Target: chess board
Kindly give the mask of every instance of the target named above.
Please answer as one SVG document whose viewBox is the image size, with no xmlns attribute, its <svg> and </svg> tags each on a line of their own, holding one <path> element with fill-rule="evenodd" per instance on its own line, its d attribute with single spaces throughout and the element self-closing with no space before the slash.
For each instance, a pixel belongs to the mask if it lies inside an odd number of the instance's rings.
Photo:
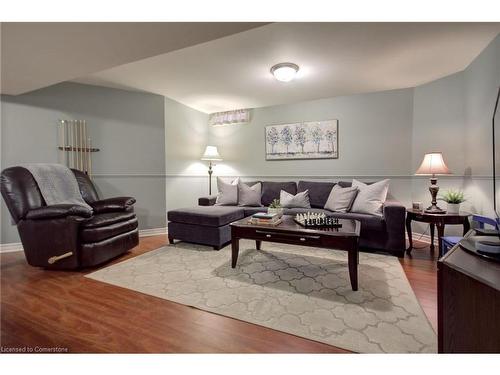
<svg viewBox="0 0 500 375">
<path fill-rule="evenodd" d="M 339 223 L 339 219 L 325 214 L 311 213 L 310 212 L 303 214 L 298 214 L 294 217 L 294 221 L 300 225 L 306 228 L 341 228 L 343 224 Z"/>
</svg>

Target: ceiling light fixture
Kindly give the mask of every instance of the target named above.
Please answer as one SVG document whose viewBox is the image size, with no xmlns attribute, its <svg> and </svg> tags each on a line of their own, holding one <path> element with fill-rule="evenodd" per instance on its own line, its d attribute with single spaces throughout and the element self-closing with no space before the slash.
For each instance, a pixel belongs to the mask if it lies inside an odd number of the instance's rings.
<svg viewBox="0 0 500 375">
<path fill-rule="evenodd" d="M 280 63 L 275 65 L 271 67 L 270 71 L 277 80 L 283 82 L 288 82 L 294 79 L 296 75 L 299 70 L 299 66 L 293 63 L 284 62 L 286 63 Z"/>
</svg>

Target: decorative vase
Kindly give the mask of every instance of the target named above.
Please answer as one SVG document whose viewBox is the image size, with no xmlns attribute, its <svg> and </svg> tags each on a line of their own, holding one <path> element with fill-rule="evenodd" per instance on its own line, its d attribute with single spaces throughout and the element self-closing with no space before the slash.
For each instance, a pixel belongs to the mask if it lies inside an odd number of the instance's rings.
<svg viewBox="0 0 500 375">
<path fill-rule="evenodd" d="M 457 204 L 451 203 L 447 203 L 447 213 L 450 214 L 458 214 L 460 209 L 460 203 L 455 203 Z"/>
<path fill-rule="evenodd" d="M 267 209 L 268 214 L 278 214 L 280 218 L 283 214 L 283 208 L 274 208 L 268 207 L 268 211 Z"/>
</svg>

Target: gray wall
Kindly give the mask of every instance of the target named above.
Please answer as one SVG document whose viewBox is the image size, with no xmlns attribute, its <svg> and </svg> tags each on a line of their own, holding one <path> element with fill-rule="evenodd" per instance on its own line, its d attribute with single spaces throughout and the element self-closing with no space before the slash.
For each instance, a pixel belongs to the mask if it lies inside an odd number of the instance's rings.
<svg viewBox="0 0 500 375">
<path fill-rule="evenodd" d="M 443 151 L 448 165 L 455 175 L 491 176 L 492 169 L 491 158 L 491 119 L 497 92 L 500 82 L 500 35 L 463 71 L 415 88 L 414 93 L 413 156 L 413 169 L 417 168 L 423 154 L 435 149 Z"/>
<path fill-rule="evenodd" d="M 463 73 L 464 85 L 464 91 L 465 125 L 466 130 L 465 137 L 465 147 L 467 162 L 466 168 L 470 169 L 470 173 L 475 176 L 491 176 L 492 168 L 491 148 L 492 144 L 491 122 L 493 110 L 498 89 L 500 85 L 500 34 L 470 65 Z"/>
<path fill-rule="evenodd" d="M 463 176 L 465 165 L 465 154 L 464 150 L 465 142 L 464 132 L 465 128 L 463 73 L 458 73 L 422 86 L 416 87 L 414 91 L 413 113 L 412 158 L 411 170 L 415 171 L 419 166 L 425 153 L 436 151 L 441 151 L 446 163 L 453 173 Z"/>
<path fill-rule="evenodd" d="M 165 227 L 165 210 L 196 204 L 197 197 L 208 194 L 207 164 L 199 160 L 207 144 L 218 146 L 224 160 L 215 167 L 215 176 L 241 176 L 245 179 L 294 180 L 305 178 L 312 180 L 331 180 L 356 178 L 367 180 L 391 178 L 391 194 L 408 206 L 413 199 L 429 204 L 428 178 L 413 176 L 425 152 L 441 150 L 454 176 L 439 178 L 441 189 L 456 188 L 464 189 L 469 200 L 463 207 L 473 212 L 492 215 L 491 162 L 491 117 L 496 90 L 500 82 L 500 37 L 497 37 L 465 71 L 444 78 L 415 88 L 332 98 L 254 109 L 250 123 L 223 127 L 208 127 L 208 115 L 161 96 L 66 83 L 17 97 L 2 97 L 2 168 L 24 162 L 38 161 L 57 162 L 55 122 L 61 118 L 82 118 L 89 122 L 96 146 L 102 149 L 94 158 L 96 182 L 104 196 L 128 194 L 136 196 L 141 228 Z M 323 119 L 339 119 L 339 159 L 299 161 L 265 161 L 264 128 L 270 124 Z M 16 233 L 8 224 L 6 213 L 2 210 L 2 243 L 18 241 Z"/>
<path fill-rule="evenodd" d="M 231 126 L 211 127 L 209 132 L 208 144 L 216 145 L 225 160 L 215 167 L 215 175 L 244 176 L 248 179 L 287 180 L 349 180 L 355 178 L 366 180 L 376 180 L 384 178 L 391 178 L 391 194 L 400 200 L 409 203 L 411 192 L 411 177 L 409 173 L 411 162 L 411 145 L 413 109 L 413 89 L 405 89 L 324 99 L 291 104 L 252 109 L 251 123 Z M 312 120 L 324 120 L 327 119 L 339 119 L 339 159 L 265 161 L 265 125 Z"/>
<path fill-rule="evenodd" d="M 439 183 L 443 191 L 452 188 L 465 190 L 468 199 L 463 208 L 472 212 L 491 214 L 491 140 L 490 125 L 492 108 L 499 77 L 499 49 L 500 37 L 497 37 L 466 70 L 415 88 L 332 98 L 253 109 L 250 123 L 221 127 L 207 127 L 206 116 L 176 103 L 175 119 L 166 120 L 167 134 L 175 134 L 179 142 L 167 139 L 167 205 L 169 209 L 196 204 L 196 197 L 206 194 L 206 165 L 198 160 L 206 144 L 217 145 L 224 160 L 215 167 L 215 176 L 241 176 L 245 179 L 294 180 L 305 178 L 312 180 L 332 180 L 358 178 L 364 180 L 391 179 L 391 194 L 407 206 L 417 200 L 429 205 L 428 177 L 413 176 L 426 152 L 441 151 L 454 175 L 440 177 Z M 297 121 L 339 119 L 339 159 L 265 161 L 264 129 L 266 125 Z M 446 232 L 458 233 L 461 229 L 449 227 Z M 423 231 L 425 227 L 415 225 L 416 231 Z M 175 128 L 168 129 L 169 124 Z"/>
<path fill-rule="evenodd" d="M 166 186 L 166 205 L 167 211 L 175 208 L 192 206 L 197 204 L 197 197 L 208 194 L 207 185 L 208 178 L 206 165 L 200 159 L 207 143 L 208 131 L 208 115 L 193 109 L 168 98 L 165 98 L 165 148 L 166 170 L 165 182 Z"/>
<path fill-rule="evenodd" d="M 424 154 L 433 151 L 442 151 L 445 162 L 452 172 L 453 176 L 439 176 L 438 183 L 442 192 L 448 189 L 464 189 L 465 153 L 465 121 L 463 73 L 458 73 L 418 87 L 414 88 L 413 119 L 412 146 L 412 165 L 409 173 L 414 173 L 422 162 Z M 430 203 L 430 195 L 428 190 L 429 182 L 429 176 L 412 176 L 412 201 L 422 202 L 426 208 Z M 421 232 L 427 229 L 427 225 L 413 223 L 414 231 Z M 459 234 L 461 228 L 447 227 L 447 233 Z M 438 202 L 439 207 L 446 208 L 446 202 Z"/>
<path fill-rule="evenodd" d="M 291 104 L 253 109 L 250 123 L 240 125 L 210 128 L 209 143 L 219 146 L 222 156 L 229 161 L 223 163 L 239 174 L 245 175 L 278 177 L 283 176 L 305 177 L 310 176 L 362 176 L 407 175 L 411 160 L 408 151 L 411 147 L 413 89 L 405 89 L 375 93 L 331 98 Z M 339 119 L 339 159 L 266 161 L 265 154 L 264 134 L 266 125 L 311 120 Z"/>
<path fill-rule="evenodd" d="M 223 127 L 209 127 L 207 115 L 166 98 L 165 122 L 166 130 L 167 209 L 196 205 L 198 197 L 208 195 L 207 163 L 199 160 L 206 145 L 216 145 L 224 159 L 214 167 L 214 175 L 231 177 L 240 175 L 243 179 L 288 180 L 332 180 L 358 178 L 366 180 L 373 180 L 387 177 L 392 179 L 391 192 L 395 197 L 405 202 L 411 202 L 411 177 L 408 173 L 411 163 L 411 146 L 413 89 L 407 89 L 376 93 L 324 99 L 292 104 L 253 109 L 250 123 Z M 339 119 L 339 159 L 270 161 L 265 161 L 264 129 L 266 125 L 317 119 Z M 213 183 L 213 193 L 217 192 L 215 177 Z"/>
<path fill-rule="evenodd" d="M 436 150 L 441 151 L 454 176 L 439 177 L 439 184 L 443 190 L 451 188 L 464 190 L 467 200 L 463 205 L 464 209 L 470 212 L 493 216 L 492 187 L 492 146 L 491 119 L 497 91 L 500 84 L 500 36 L 495 39 L 489 45 L 464 71 L 418 87 L 414 88 L 413 160 L 412 171 L 416 170 L 425 152 Z M 413 181 L 413 200 L 428 202 L 429 193 L 425 190 L 429 179 L 416 176 Z"/>
<path fill-rule="evenodd" d="M 47 162 L 52 163 L 62 161 L 56 148 L 57 144 L 56 124 L 59 119 L 86 119 L 94 146 L 102 150 L 93 154 L 94 180 L 102 197 L 125 195 L 135 196 L 137 200 L 136 209 L 141 229 L 165 227 L 165 194 L 164 173 L 165 169 L 164 100 L 163 96 L 71 83 L 64 83 L 23 95 L 1 97 L 1 129 L 2 133 L 1 168 L 32 162 Z M 19 242 L 16 229 L 10 223 L 8 212 L 2 199 L 2 207 L 1 243 Z"/>
<path fill-rule="evenodd" d="M 465 121 L 465 149 L 466 155 L 465 192 L 470 199 L 473 212 L 484 214 L 492 217 L 494 215 L 492 199 L 493 194 L 492 179 L 492 135 L 491 122 L 495 100 L 500 83 L 500 35 L 480 54 L 464 72 L 465 101 L 464 105 L 466 114 Z M 497 132 L 499 115 L 497 113 Z"/>
</svg>

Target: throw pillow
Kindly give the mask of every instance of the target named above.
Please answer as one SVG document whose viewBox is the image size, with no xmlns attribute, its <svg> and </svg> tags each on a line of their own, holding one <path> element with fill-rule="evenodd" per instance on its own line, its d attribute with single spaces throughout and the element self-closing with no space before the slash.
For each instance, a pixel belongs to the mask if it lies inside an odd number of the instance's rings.
<svg viewBox="0 0 500 375">
<path fill-rule="evenodd" d="M 300 192 L 295 195 L 289 193 L 281 189 L 280 194 L 280 203 L 282 207 L 287 208 L 311 208 L 310 203 L 308 190 Z"/>
<path fill-rule="evenodd" d="M 262 186 L 260 182 L 250 186 L 244 183 L 239 182 L 238 187 L 238 206 L 257 207 L 261 207 L 261 186 Z"/>
<path fill-rule="evenodd" d="M 340 212 L 344 213 L 350 211 L 351 208 L 358 192 L 358 187 L 348 187 L 344 188 L 339 185 L 335 185 L 331 190 L 326 203 L 325 202 L 324 208 L 331 211 Z"/>
<path fill-rule="evenodd" d="M 230 183 L 226 182 L 221 178 L 217 176 L 217 184 L 219 192 L 217 196 L 215 205 L 238 205 L 238 187 L 239 177 L 235 179 Z"/>
<path fill-rule="evenodd" d="M 388 192 L 390 180 L 387 179 L 368 185 L 353 178 L 352 187 L 357 187 L 359 191 L 355 199 L 350 212 L 364 213 L 373 215 L 382 216 L 382 207 L 386 200 Z"/>
</svg>

